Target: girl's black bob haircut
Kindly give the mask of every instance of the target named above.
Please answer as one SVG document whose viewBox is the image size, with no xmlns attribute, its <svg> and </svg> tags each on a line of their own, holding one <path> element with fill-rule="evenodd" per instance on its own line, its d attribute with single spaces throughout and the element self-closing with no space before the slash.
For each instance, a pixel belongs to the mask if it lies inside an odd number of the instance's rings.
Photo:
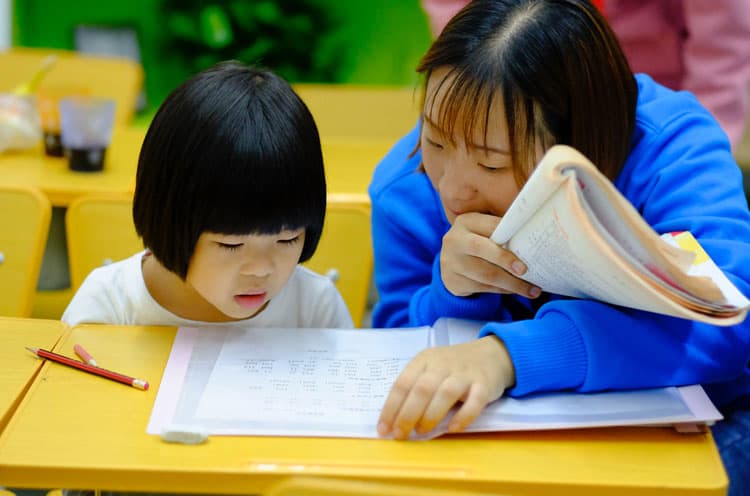
<svg viewBox="0 0 750 496">
<path fill-rule="evenodd" d="M 139 158 L 133 208 L 134 224 L 145 245 L 164 267 L 185 279 L 197 240 L 204 231 L 226 234 L 275 234 L 286 229 L 305 228 L 305 239 L 300 262 L 308 260 L 316 249 L 323 227 L 326 204 L 326 187 L 320 139 L 314 120 L 307 107 L 286 81 L 268 70 L 251 67 L 235 61 L 220 63 L 190 78 L 171 93 L 158 110 L 147 132 Z"/>
</svg>

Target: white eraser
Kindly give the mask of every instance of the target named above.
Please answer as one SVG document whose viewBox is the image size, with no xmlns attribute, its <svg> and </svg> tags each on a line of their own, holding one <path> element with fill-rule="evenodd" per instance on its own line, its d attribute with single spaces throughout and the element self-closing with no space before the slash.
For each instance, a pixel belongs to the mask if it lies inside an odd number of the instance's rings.
<svg viewBox="0 0 750 496">
<path fill-rule="evenodd" d="M 161 434 L 161 438 L 164 442 L 187 444 L 199 444 L 205 442 L 208 438 L 208 432 L 195 425 L 188 425 L 172 424 L 166 427 L 165 427 Z"/>
</svg>

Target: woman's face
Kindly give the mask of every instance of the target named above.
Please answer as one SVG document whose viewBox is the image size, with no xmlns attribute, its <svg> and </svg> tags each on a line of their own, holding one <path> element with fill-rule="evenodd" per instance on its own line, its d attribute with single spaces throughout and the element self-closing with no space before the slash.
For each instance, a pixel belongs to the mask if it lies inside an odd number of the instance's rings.
<svg viewBox="0 0 750 496">
<path fill-rule="evenodd" d="M 442 68 L 434 70 L 427 83 L 421 142 L 423 166 L 432 184 L 439 193 L 447 219 L 452 224 L 458 215 L 470 212 L 478 212 L 502 217 L 519 192 L 514 176 L 509 144 L 509 137 L 503 105 L 500 98 L 494 98 L 488 115 L 486 141 L 483 126 L 477 126 L 470 142 L 465 142 L 463 135 L 446 136 L 438 124 L 439 120 L 438 113 L 453 76 L 449 76 L 445 84 L 440 84 L 449 72 L 449 68 Z M 454 128 L 462 135 L 463 123 L 457 122 Z"/>
</svg>

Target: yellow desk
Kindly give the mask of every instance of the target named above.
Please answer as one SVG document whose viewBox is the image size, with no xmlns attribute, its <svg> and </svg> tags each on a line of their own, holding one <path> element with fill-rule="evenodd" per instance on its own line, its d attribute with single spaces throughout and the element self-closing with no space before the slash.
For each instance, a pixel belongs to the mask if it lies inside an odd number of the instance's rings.
<svg viewBox="0 0 750 496">
<path fill-rule="evenodd" d="M 101 194 L 132 194 L 134 190 L 136 168 L 141 145 L 146 132 L 145 128 L 127 127 L 114 129 L 111 146 L 107 150 L 104 169 L 100 172 L 77 172 L 69 170 L 67 159 L 46 156 L 41 147 L 21 152 L 11 152 L 0 154 L 0 176 L 5 183 L 32 185 L 41 189 L 48 197 L 53 206 L 65 207 L 73 200 L 79 196 L 92 193 Z"/>
<path fill-rule="evenodd" d="M 2 341 L 0 348 L 0 431 L 6 426 L 13 412 L 41 367 L 42 362 L 23 348 L 28 347 L 39 347 L 47 349 L 51 349 L 63 333 L 65 326 L 58 321 L 23 319 L 0 317 L 0 334 Z"/>
<path fill-rule="evenodd" d="M 427 442 L 309 438 L 214 437 L 201 446 L 170 445 L 144 432 L 175 332 L 173 328 L 81 326 L 67 334 L 56 349 L 71 356 L 73 343 L 83 343 L 102 366 L 150 380 L 151 389 L 145 392 L 52 363 L 45 365 L 0 438 L 0 486 L 45 488 L 54 487 L 167 492 L 268 493 L 296 480 L 317 483 L 369 481 L 377 486 L 372 492 L 383 495 L 394 484 L 402 494 L 481 491 L 494 494 L 551 495 L 675 495 L 724 494 L 727 480 L 710 435 L 680 435 L 667 428 L 634 428 L 451 436 Z"/>
<path fill-rule="evenodd" d="M 146 128 L 124 127 L 115 130 L 110 147 L 107 152 L 104 170 L 100 172 L 81 172 L 69 171 L 66 158 L 46 157 L 41 147 L 23 152 L 11 152 L 0 154 L 0 178 L 5 183 L 37 186 L 46 194 L 53 206 L 66 207 L 77 197 L 88 194 L 133 194 L 138 159 Z M 329 192 L 340 193 L 365 193 L 375 167 L 396 140 L 381 138 L 332 138 L 323 140 L 322 146 Z"/>
</svg>

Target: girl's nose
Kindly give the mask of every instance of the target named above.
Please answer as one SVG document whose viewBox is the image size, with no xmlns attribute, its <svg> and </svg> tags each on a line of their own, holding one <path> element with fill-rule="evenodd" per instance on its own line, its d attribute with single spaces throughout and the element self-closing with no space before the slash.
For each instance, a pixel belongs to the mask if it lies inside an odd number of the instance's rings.
<svg viewBox="0 0 750 496">
<path fill-rule="evenodd" d="M 270 275 L 273 271 L 273 262 L 271 257 L 263 254 L 257 254 L 250 257 L 244 261 L 240 268 L 240 273 L 245 276 L 264 277 Z"/>
</svg>

